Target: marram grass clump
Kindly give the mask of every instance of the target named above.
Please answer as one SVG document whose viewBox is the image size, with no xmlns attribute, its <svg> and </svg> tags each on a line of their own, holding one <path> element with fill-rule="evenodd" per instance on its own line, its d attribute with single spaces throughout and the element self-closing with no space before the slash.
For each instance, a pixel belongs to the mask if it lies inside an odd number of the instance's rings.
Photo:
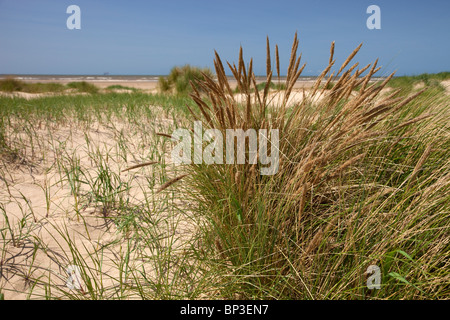
<svg viewBox="0 0 450 320">
<path fill-rule="evenodd" d="M 212 77 L 212 73 L 210 69 L 204 68 L 194 67 L 189 65 L 185 65 L 180 67 L 177 66 L 171 69 L 170 74 L 166 77 L 159 77 L 158 85 L 161 92 L 172 92 L 178 94 L 187 94 L 191 92 L 191 86 L 196 87 L 196 83 L 200 80 L 202 80 L 206 77 Z"/>
<path fill-rule="evenodd" d="M 221 297 L 294 299 L 445 298 L 450 294 L 449 236 L 450 172 L 450 142 L 448 133 L 442 127 L 442 112 L 433 113 L 425 106 L 438 101 L 425 94 L 426 88 L 405 97 L 399 95 L 400 90 L 383 90 L 392 78 L 393 73 L 380 82 L 370 80 L 380 69 L 375 62 L 362 67 L 352 61 L 360 49 L 360 44 L 339 67 L 335 68 L 334 52 L 335 44 L 331 45 L 329 63 L 300 102 L 293 105 L 288 104 L 294 85 L 305 67 L 297 53 L 299 42 L 295 35 L 281 100 L 274 105 L 269 92 L 274 75 L 270 44 L 267 38 L 267 76 L 265 89 L 259 90 L 253 70 L 253 60 L 245 64 L 241 47 L 237 65 L 226 62 L 245 100 L 237 102 L 218 53 L 215 57 L 214 64 L 217 81 L 208 75 L 193 87 L 191 95 L 200 112 L 192 111 L 192 118 L 203 122 L 204 129 L 213 128 L 225 133 L 225 129 L 279 129 L 279 171 L 274 176 L 261 176 L 259 164 L 194 164 L 186 166 L 187 176 L 182 184 L 196 211 L 206 221 L 202 228 L 205 260 L 209 263 L 208 269 L 218 272 Z M 381 290 L 368 290 L 366 269 L 372 265 L 378 266 L 382 273 Z M 280 70 L 278 47 L 275 47 L 275 67 L 279 78 Z M 434 112 L 449 105 L 433 105 Z"/>
</svg>

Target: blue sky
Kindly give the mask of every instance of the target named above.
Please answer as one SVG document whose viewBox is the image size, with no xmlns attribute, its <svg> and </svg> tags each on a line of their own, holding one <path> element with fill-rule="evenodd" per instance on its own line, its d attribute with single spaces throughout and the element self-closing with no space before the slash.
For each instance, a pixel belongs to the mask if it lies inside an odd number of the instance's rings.
<svg viewBox="0 0 450 320">
<path fill-rule="evenodd" d="M 256 73 L 265 74 L 265 43 L 267 34 L 273 47 L 279 44 L 282 69 L 286 69 L 294 33 L 298 31 L 300 42 L 299 50 L 303 53 L 303 62 L 308 63 L 303 75 L 317 75 L 328 63 L 330 43 L 336 41 L 335 57 L 339 65 L 359 43 L 364 42 L 363 47 L 355 59 L 364 65 L 379 58 L 379 65 L 383 65 L 382 75 L 397 70 L 397 75 L 428 73 L 450 71 L 450 1 L 444 0 L 413 1 L 401 0 L 333 0 L 293 0 L 250 1 L 242 0 L 153 1 L 45 0 L 0 0 L 0 74 L 104 74 L 167 74 L 174 65 L 190 64 L 203 67 L 211 67 L 216 49 L 223 59 L 232 62 L 237 61 L 239 46 L 243 46 L 246 61 L 253 56 Z M 74 4 L 81 8 L 81 30 L 70 30 L 66 27 L 67 7 Z M 366 27 L 367 7 L 374 4 L 381 8 L 381 30 L 370 30 Z"/>
</svg>

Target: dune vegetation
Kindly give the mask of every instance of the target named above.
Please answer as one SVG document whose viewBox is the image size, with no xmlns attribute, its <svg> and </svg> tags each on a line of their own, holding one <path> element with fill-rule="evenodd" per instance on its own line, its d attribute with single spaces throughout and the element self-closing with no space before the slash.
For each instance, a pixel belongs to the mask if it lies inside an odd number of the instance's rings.
<svg viewBox="0 0 450 320">
<path fill-rule="evenodd" d="M 448 73 L 410 77 L 385 77 L 383 81 L 374 80 L 380 69 L 377 61 L 364 67 L 354 62 L 359 46 L 338 66 L 334 58 L 335 44 L 331 45 L 329 63 L 311 88 L 298 93 L 295 86 L 304 68 L 298 51 L 299 41 L 295 35 L 287 69 L 282 75 L 277 45 L 273 51 L 267 38 L 266 80 L 261 84 L 257 82 L 252 61 L 244 61 L 241 47 L 237 63 L 223 62 L 217 52 L 214 58 L 214 71 L 174 68 L 168 78 L 160 80 L 162 92 L 154 94 L 137 91 L 123 93 L 94 91 L 88 84 L 67 86 L 89 94 L 81 95 L 55 95 L 30 99 L 0 95 L 0 296 L 6 299 L 408 299 L 448 299 L 450 295 L 450 160 L 449 93 L 441 82 L 448 79 Z M 192 129 L 194 120 L 201 121 L 205 129 L 216 129 L 223 133 L 228 129 L 277 129 L 279 133 L 279 168 L 275 175 L 260 175 L 262 164 L 174 164 L 170 153 L 176 143 L 170 136 L 176 128 Z M 379 267 L 380 289 L 367 288 L 370 266 Z M 0 84 L 2 91 L 23 91 L 23 84 L 9 80 Z"/>
</svg>

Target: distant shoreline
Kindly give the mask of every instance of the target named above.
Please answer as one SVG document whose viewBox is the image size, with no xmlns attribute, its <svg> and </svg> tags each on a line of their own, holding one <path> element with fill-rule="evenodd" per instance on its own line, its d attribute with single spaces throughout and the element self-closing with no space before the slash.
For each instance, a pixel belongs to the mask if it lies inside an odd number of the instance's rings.
<svg viewBox="0 0 450 320">
<path fill-rule="evenodd" d="M 9 78 L 13 78 L 21 81 L 33 83 L 39 82 L 46 83 L 54 82 L 64 84 L 75 82 L 85 81 L 93 84 L 102 89 L 115 85 L 121 85 L 146 91 L 153 92 L 157 91 L 159 76 L 167 77 L 167 75 L 56 75 L 8 74 L 0 74 L 0 80 Z M 300 76 L 294 87 L 296 89 L 309 88 L 313 86 L 318 76 Z M 228 79 L 232 88 L 233 88 L 237 85 L 236 81 L 232 76 L 228 76 Z M 256 82 L 258 83 L 266 81 L 266 76 L 256 76 Z M 286 77 L 280 77 L 279 81 L 285 81 Z M 373 78 L 374 81 L 384 79 L 381 77 L 379 78 Z M 275 77 L 272 81 L 277 82 L 279 77 Z"/>
<path fill-rule="evenodd" d="M 166 77 L 169 75 L 74 75 L 66 74 L 68 75 L 34 74 L 0 74 L 0 79 L 7 78 L 15 78 L 21 80 L 70 80 L 74 79 L 79 80 L 106 81 L 128 80 L 135 81 L 139 80 L 146 81 L 158 81 L 159 77 Z M 299 79 L 308 80 L 315 80 L 318 76 L 300 76 Z M 266 80 L 265 74 L 260 76 L 256 76 L 256 80 Z M 284 80 L 287 76 L 281 76 L 280 79 Z M 231 75 L 229 75 L 228 78 L 233 79 L 235 78 Z M 277 79 L 276 75 L 273 79 Z"/>
</svg>

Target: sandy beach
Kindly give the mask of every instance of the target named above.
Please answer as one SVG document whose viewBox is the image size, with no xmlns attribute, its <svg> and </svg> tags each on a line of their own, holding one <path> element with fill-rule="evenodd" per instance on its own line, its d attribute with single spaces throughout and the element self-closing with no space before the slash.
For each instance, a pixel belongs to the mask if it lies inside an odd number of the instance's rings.
<svg viewBox="0 0 450 320">
<path fill-rule="evenodd" d="M 62 76 L 40 75 L 0 75 L 0 80 L 11 78 L 30 83 L 59 83 L 64 85 L 71 82 L 84 81 L 93 84 L 101 89 L 105 89 L 110 86 L 118 85 L 138 89 L 150 93 L 156 93 L 158 88 L 158 76 L 79 76 Z M 310 88 L 315 83 L 315 77 L 305 77 L 299 79 L 294 86 L 294 89 Z M 233 78 L 229 77 L 229 82 L 232 89 L 233 89 L 237 86 L 237 82 Z M 257 77 L 257 83 L 261 83 L 265 81 L 265 77 Z M 281 76 L 280 81 L 284 82 L 285 78 Z M 278 79 L 273 79 L 274 84 L 278 82 Z"/>
</svg>

